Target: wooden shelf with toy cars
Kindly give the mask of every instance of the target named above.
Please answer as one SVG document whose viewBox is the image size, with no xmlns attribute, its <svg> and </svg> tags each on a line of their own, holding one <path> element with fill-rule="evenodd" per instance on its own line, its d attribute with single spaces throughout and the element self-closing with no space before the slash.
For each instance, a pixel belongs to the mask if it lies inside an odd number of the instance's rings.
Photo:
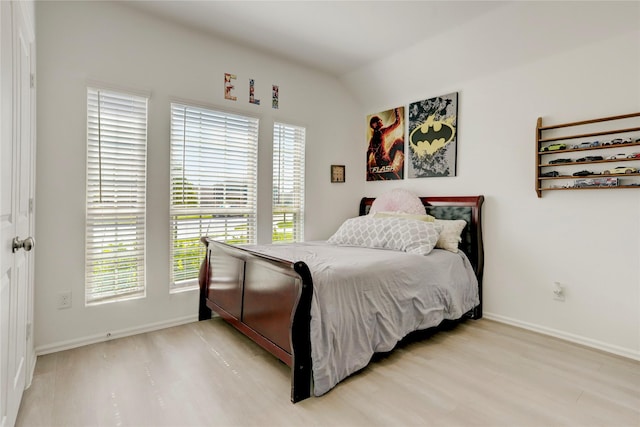
<svg viewBox="0 0 640 427">
<path fill-rule="evenodd" d="M 553 125 L 543 125 L 542 118 L 538 118 L 536 128 L 536 170 L 535 189 L 539 198 L 544 191 L 563 190 L 608 189 L 640 188 L 640 112 L 634 113 Z"/>
</svg>

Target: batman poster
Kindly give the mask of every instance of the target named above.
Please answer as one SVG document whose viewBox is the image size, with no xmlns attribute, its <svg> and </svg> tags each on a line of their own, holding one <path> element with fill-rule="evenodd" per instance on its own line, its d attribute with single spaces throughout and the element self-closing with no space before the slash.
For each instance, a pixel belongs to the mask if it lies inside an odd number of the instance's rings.
<svg viewBox="0 0 640 427">
<path fill-rule="evenodd" d="M 409 151 L 408 174 L 409 178 L 456 176 L 457 126 L 457 103 L 458 93 L 449 94 L 416 102 L 409 105 Z"/>
<path fill-rule="evenodd" d="M 367 122 L 368 127 L 367 134 L 368 145 L 367 154 L 367 181 L 388 180 L 396 180 L 403 179 L 404 175 L 404 152 L 405 126 L 404 107 L 399 107 L 367 116 Z"/>
</svg>

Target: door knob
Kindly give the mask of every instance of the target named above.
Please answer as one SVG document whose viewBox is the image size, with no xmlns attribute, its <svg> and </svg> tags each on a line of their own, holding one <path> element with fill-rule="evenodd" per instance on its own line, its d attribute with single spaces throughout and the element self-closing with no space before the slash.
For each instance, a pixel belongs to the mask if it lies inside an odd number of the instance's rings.
<svg viewBox="0 0 640 427">
<path fill-rule="evenodd" d="M 27 252 L 31 250 L 35 244 L 34 238 L 30 237 L 29 237 L 21 241 L 18 237 L 14 237 L 12 244 L 12 252 L 15 252 L 14 253 L 18 250 L 22 248 Z"/>
</svg>

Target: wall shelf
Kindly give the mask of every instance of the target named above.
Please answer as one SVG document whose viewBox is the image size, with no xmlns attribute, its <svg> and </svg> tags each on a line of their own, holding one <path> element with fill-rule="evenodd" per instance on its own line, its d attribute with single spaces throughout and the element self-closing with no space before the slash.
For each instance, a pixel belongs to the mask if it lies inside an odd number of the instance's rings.
<svg viewBox="0 0 640 427">
<path fill-rule="evenodd" d="M 537 121 L 536 130 L 536 168 L 535 191 L 540 198 L 545 191 L 598 189 L 617 189 L 640 188 L 640 157 L 628 157 L 640 151 L 640 112 L 553 125 L 543 125 L 541 116 Z M 612 168 L 623 168 L 627 173 L 610 173 Z M 586 171 L 592 173 L 582 176 L 573 176 L 576 171 Z M 549 150 L 549 147 L 561 143 L 564 149 Z M 563 163 L 549 163 L 556 159 L 571 160 Z M 543 176 L 551 171 L 558 172 L 559 176 Z M 588 157 L 601 156 L 602 159 L 587 159 L 583 161 L 576 161 Z M 595 146 L 578 147 L 586 142 Z"/>
</svg>

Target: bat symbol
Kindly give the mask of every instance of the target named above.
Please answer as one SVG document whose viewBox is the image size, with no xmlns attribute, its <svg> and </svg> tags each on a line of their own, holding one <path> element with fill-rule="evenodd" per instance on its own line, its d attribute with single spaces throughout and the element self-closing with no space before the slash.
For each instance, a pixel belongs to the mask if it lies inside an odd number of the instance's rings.
<svg viewBox="0 0 640 427">
<path fill-rule="evenodd" d="M 455 133 L 455 129 L 448 123 L 434 120 L 434 116 L 429 116 L 427 120 L 412 131 L 409 138 L 412 149 L 419 155 L 427 154 L 431 155 L 442 148 L 447 144 L 453 140 Z"/>
</svg>

